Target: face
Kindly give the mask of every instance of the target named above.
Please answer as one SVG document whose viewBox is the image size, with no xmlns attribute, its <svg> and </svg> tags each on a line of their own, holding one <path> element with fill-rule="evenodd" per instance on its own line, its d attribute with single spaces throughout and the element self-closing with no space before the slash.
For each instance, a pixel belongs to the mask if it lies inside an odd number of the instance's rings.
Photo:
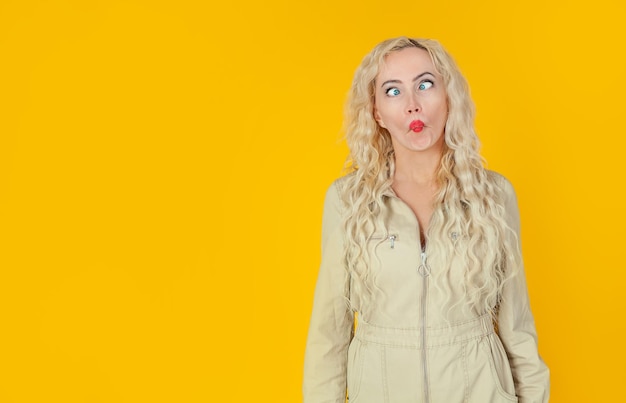
<svg viewBox="0 0 626 403">
<path fill-rule="evenodd" d="M 447 101 L 447 96 L 443 79 L 436 71 L 429 54 L 426 50 L 415 48 L 406 48 L 399 51 L 394 51 L 387 55 L 380 71 L 375 79 L 375 103 L 374 116 L 379 125 L 389 131 L 396 155 L 400 152 L 414 152 L 433 151 L 441 153 L 444 137 L 444 130 L 448 112 Z"/>
</svg>

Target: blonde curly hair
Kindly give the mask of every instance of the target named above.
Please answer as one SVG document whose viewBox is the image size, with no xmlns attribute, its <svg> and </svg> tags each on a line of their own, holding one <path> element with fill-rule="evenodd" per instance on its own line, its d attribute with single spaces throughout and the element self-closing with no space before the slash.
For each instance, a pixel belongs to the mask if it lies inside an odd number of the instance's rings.
<svg viewBox="0 0 626 403">
<path fill-rule="evenodd" d="M 365 246 L 376 230 L 384 226 L 381 215 L 385 194 L 390 194 L 395 170 L 394 152 L 389 132 L 374 120 L 374 103 L 375 81 L 387 54 L 410 47 L 422 49 L 428 52 L 438 73 L 442 76 L 447 94 L 448 114 L 445 130 L 445 141 L 440 164 L 436 172 L 438 191 L 435 197 L 435 208 L 427 234 L 429 255 L 438 255 L 443 265 L 451 260 L 444 257 L 459 253 L 466 264 L 464 287 L 464 306 L 495 315 L 504 282 L 513 275 L 519 258 L 518 246 L 505 219 L 503 190 L 494 176 L 483 167 L 483 160 L 479 153 L 480 144 L 474 128 L 475 109 L 467 83 L 453 59 L 436 40 L 401 37 L 381 42 L 365 57 L 355 73 L 346 106 L 344 128 L 350 152 L 346 166 L 348 175 L 341 181 L 340 193 L 346 208 L 344 220 L 345 238 L 345 263 L 351 279 L 351 304 L 354 310 L 362 312 L 376 289 L 368 264 L 370 257 Z M 451 232 L 460 233 L 466 240 L 461 243 L 449 243 Z"/>
</svg>

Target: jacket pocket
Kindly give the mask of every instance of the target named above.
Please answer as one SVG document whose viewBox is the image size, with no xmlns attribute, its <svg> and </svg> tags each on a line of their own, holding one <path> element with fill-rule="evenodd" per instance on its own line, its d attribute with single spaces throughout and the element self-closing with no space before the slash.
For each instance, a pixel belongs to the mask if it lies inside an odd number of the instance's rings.
<svg viewBox="0 0 626 403">
<path fill-rule="evenodd" d="M 492 334 L 483 338 L 480 343 L 481 346 L 487 355 L 492 377 L 498 393 L 507 400 L 513 402 L 517 402 L 518 400 L 514 393 L 514 383 L 506 354 L 500 341 L 495 334 Z"/>
<path fill-rule="evenodd" d="M 394 249 L 395 245 L 398 240 L 398 236 L 397 233 L 393 233 L 385 234 L 376 233 L 367 239 L 373 246 L 383 245 L 387 245 L 390 249 Z"/>
<path fill-rule="evenodd" d="M 358 339 L 354 338 L 349 346 L 348 351 L 347 378 L 348 397 L 351 402 L 355 401 L 359 394 L 363 368 L 363 347 L 361 343 Z"/>
</svg>

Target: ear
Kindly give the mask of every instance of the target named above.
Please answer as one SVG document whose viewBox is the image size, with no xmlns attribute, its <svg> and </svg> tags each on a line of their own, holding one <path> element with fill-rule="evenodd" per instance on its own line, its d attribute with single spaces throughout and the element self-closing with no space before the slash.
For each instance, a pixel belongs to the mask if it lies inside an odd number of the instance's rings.
<svg viewBox="0 0 626 403">
<path fill-rule="evenodd" d="M 379 125 L 379 126 L 386 129 L 386 126 L 383 121 L 376 107 L 377 106 L 374 106 L 374 110 L 373 112 L 374 118 Z"/>
</svg>

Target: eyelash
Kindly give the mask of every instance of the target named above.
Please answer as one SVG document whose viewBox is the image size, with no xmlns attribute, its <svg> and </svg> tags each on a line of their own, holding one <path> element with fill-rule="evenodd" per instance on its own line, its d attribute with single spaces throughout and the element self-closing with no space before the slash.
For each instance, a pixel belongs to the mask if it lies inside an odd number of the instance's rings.
<svg viewBox="0 0 626 403">
<path fill-rule="evenodd" d="M 423 90 L 429 89 L 428 88 L 432 88 L 434 85 L 434 83 L 430 80 L 425 80 L 421 82 L 420 83 L 418 86 L 418 90 L 423 84 L 428 83 L 430 84 L 430 87 L 429 87 Z"/>
<path fill-rule="evenodd" d="M 430 80 L 423 80 L 418 84 L 417 89 L 421 91 L 424 91 L 434 86 L 434 82 Z M 395 97 L 401 94 L 398 88 L 394 87 L 391 87 L 385 90 L 385 94 L 390 97 Z M 420 90 L 420 87 L 425 84 L 426 83 L 430 84 L 429 88 L 425 88 Z M 397 95 L 392 95 L 389 93 L 393 90 L 398 91 Z"/>
</svg>

